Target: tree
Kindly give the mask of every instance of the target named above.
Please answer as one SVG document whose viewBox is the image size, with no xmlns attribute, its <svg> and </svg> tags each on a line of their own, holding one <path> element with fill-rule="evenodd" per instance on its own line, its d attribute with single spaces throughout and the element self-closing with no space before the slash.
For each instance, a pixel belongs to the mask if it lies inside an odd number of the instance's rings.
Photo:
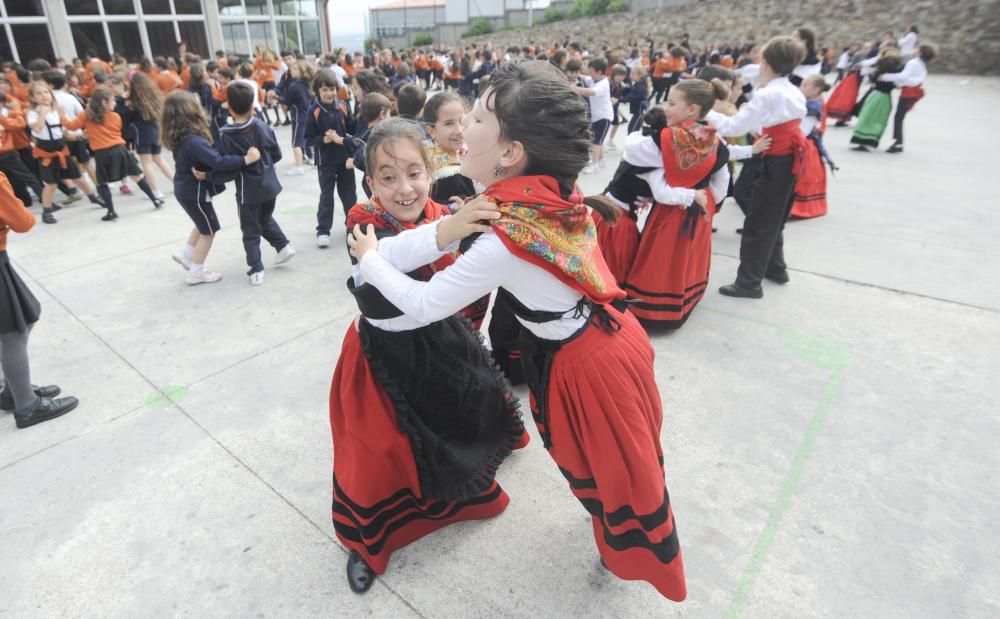
<svg viewBox="0 0 1000 619">
<path fill-rule="evenodd" d="M 418 33 L 413 38 L 412 45 L 416 47 L 431 46 L 434 42 L 433 36 L 428 33 Z"/>
<path fill-rule="evenodd" d="M 463 38 L 468 37 L 489 34 L 495 32 L 491 21 L 485 18 L 476 18 L 470 25 L 469 29 L 461 35 Z"/>
</svg>

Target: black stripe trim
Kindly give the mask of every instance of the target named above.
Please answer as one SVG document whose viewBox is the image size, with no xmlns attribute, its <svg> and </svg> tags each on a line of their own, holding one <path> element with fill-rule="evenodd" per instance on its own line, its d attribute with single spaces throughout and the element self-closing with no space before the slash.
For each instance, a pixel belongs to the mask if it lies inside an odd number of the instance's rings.
<svg viewBox="0 0 1000 619">
<path fill-rule="evenodd" d="M 645 531 L 638 529 L 632 529 L 620 534 L 615 534 L 608 528 L 608 524 L 603 517 L 603 504 L 597 499 L 579 499 L 587 511 L 600 520 L 604 533 L 604 540 L 611 548 L 619 552 L 634 548 L 642 548 L 648 550 L 663 564 L 669 564 L 679 555 L 679 541 L 675 524 L 670 534 L 661 541 L 656 543 L 651 541 Z M 665 499 L 664 505 L 654 513 L 658 515 L 661 509 L 668 516 L 667 506 L 669 499 Z"/>
<path fill-rule="evenodd" d="M 577 478 L 574 476 L 567 470 L 559 466 L 559 470 L 569 483 L 572 489 L 597 489 L 596 481 L 592 478 Z"/>
<path fill-rule="evenodd" d="M 701 290 L 684 300 L 682 304 L 676 304 L 654 303 L 644 301 L 634 300 L 630 302 L 630 307 L 635 308 L 652 311 L 680 311 L 700 300 L 704 296 L 705 290 Z"/>
<path fill-rule="evenodd" d="M 699 287 L 707 287 L 708 281 L 707 279 L 691 285 L 684 289 L 684 294 L 669 293 L 663 292 L 652 292 L 643 290 L 627 282 L 621 285 L 624 288 L 633 291 L 643 296 L 652 297 L 659 297 L 680 299 L 685 298 L 687 294 Z"/>
</svg>

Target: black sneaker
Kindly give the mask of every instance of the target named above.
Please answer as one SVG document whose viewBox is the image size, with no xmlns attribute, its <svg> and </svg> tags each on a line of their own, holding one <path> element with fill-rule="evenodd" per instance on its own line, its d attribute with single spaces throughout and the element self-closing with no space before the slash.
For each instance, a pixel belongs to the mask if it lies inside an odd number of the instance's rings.
<svg viewBox="0 0 1000 619">
<path fill-rule="evenodd" d="M 58 223 L 50 209 L 44 211 L 42 217 L 42 221 L 46 224 L 54 224 Z"/>
<path fill-rule="evenodd" d="M 895 143 L 885 152 L 894 154 L 903 152 L 903 145 L 899 143 Z"/>
<path fill-rule="evenodd" d="M 58 211 L 62 210 L 63 207 L 57 204 L 53 204 L 48 210 L 52 213 L 58 212 Z"/>
<path fill-rule="evenodd" d="M 117 219 L 119 215 L 115 211 L 109 210 L 106 215 L 101 218 L 102 221 L 113 221 Z"/>
<path fill-rule="evenodd" d="M 22 429 L 59 417 L 71 411 L 78 406 L 79 400 L 74 397 L 67 397 L 58 399 L 46 398 L 38 398 L 37 402 L 31 410 L 21 414 L 15 413 L 15 420 L 17 428 Z"/>
<path fill-rule="evenodd" d="M 35 395 L 41 398 L 55 398 L 61 391 L 60 387 L 56 385 L 41 386 L 31 385 Z M 0 394 L 0 410 L 11 412 L 16 408 L 12 394 L 5 388 Z"/>
</svg>

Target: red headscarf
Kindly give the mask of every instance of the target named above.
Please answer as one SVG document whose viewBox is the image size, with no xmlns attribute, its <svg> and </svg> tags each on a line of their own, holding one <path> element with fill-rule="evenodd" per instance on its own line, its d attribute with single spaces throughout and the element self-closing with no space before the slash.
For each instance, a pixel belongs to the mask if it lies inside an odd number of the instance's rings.
<svg viewBox="0 0 1000 619">
<path fill-rule="evenodd" d="M 567 199 L 562 198 L 557 180 L 549 176 L 522 176 L 493 183 L 484 193 L 500 207 L 501 218 L 493 222 L 494 229 L 508 250 L 520 258 L 549 272 L 593 301 L 603 304 L 626 296 L 618 287 L 597 245 L 596 229 L 581 195 L 576 191 Z"/>
</svg>

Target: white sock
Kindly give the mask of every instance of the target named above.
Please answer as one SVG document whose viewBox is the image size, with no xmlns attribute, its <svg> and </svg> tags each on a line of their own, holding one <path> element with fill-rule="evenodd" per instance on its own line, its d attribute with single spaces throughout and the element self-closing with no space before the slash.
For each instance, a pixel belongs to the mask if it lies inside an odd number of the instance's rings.
<svg viewBox="0 0 1000 619">
<path fill-rule="evenodd" d="M 181 255 L 189 259 L 193 256 L 194 250 L 194 246 L 186 244 L 180 251 Z"/>
<path fill-rule="evenodd" d="M 189 270 L 189 274 L 197 274 L 204 269 L 204 264 L 199 264 L 191 263 Z"/>
</svg>

